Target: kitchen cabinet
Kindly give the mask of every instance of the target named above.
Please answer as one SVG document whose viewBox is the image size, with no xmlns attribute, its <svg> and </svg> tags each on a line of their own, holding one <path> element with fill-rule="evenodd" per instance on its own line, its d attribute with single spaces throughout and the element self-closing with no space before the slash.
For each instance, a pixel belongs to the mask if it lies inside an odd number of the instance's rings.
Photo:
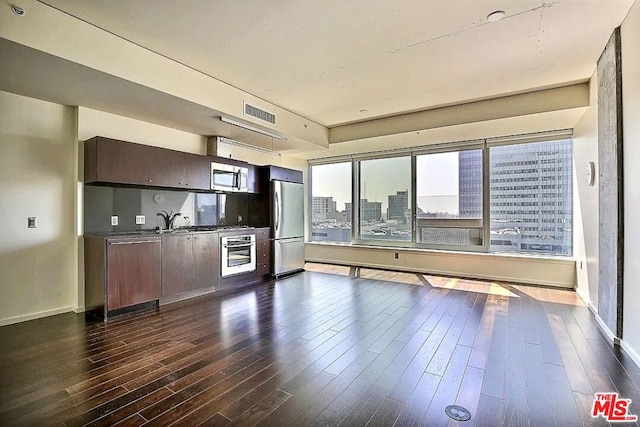
<svg viewBox="0 0 640 427">
<path fill-rule="evenodd" d="M 184 180 L 185 188 L 199 190 L 211 190 L 211 157 L 198 155 L 189 153 L 182 153 L 185 160 L 185 165 Z"/>
<path fill-rule="evenodd" d="M 162 297 L 169 297 L 199 289 L 214 288 L 219 275 L 219 254 L 218 233 L 186 233 L 168 234 L 162 236 Z"/>
<path fill-rule="evenodd" d="M 261 277 L 266 276 L 271 274 L 271 253 L 270 232 L 270 228 L 266 227 L 267 228 L 256 228 L 256 276 Z"/>
<path fill-rule="evenodd" d="M 108 183 L 200 190 L 210 190 L 211 157 L 138 144 L 102 137 L 95 137 L 85 142 L 85 183 Z"/>
<path fill-rule="evenodd" d="M 162 297 L 175 295 L 193 290 L 193 248 L 190 234 L 180 234 L 166 235 L 162 236 Z"/>
<path fill-rule="evenodd" d="M 143 239 L 107 239 L 107 303 L 108 311 L 156 300 L 160 297 L 161 275 L 161 241 L 157 238 Z"/>
<path fill-rule="evenodd" d="M 103 137 L 95 137 L 85 142 L 85 169 L 84 173 L 85 183 L 100 182 L 123 184 L 153 185 L 152 172 L 154 168 L 154 156 L 149 154 L 151 147 Z"/>
<path fill-rule="evenodd" d="M 161 295 L 161 241 L 159 237 L 117 238 L 85 237 L 85 307 L 88 312 L 92 312 L 102 318 L 107 318 L 108 312 L 158 300 Z"/>
<path fill-rule="evenodd" d="M 193 238 L 192 242 L 194 263 L 193 270 L 193 275 L 194 289 L 202 289 L 215 287 L 218 281 L 220 266 L 219 244 L 218 239 L 218 233 L 197 233 Z"/>
<path fill-rule="evenodd" d="M 270 182 L 274 180 L 299 183 L 303 183 L 303 172 L 301 171 L 272 165 L 258 166 L 258 183 L 257 181 L 258 192 L 262 194 L 268 194 L 270 190 Z"/>
<path fill-rule="evenodd" d="M 211 159 L 206 156 L 202 156 L 189 153 L 185 153 L 159 148 L 153 149 L 154 163 L 152 180 L 154 185 L 165 187 L 199 190 L 210 190 L 211 186 L 210 178 L 211 168 Z"/>
</svg>

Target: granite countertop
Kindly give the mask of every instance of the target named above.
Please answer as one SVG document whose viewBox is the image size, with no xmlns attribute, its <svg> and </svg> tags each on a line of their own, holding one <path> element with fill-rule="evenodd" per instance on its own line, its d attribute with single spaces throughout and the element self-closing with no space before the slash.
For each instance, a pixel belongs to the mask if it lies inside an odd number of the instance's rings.
<svg viewBox="0 0 640 427">
<path fill-rule="evenodd" d="M 193 226 L 191 227 L 182 227 L 171 230 L 157 230 L 153 229 L 145 230 L 121 231 L 95 232 L 85 233 L 84 236 L 91 237 L 111 238 L 144 237 L 160 236 L 167 234 L 201 233 L 216 231 L 233 231 L 244 230 L 251 231 L 255 228 L 246 226 L 222 226 L 218 227 L 214 226 Z"/>
</svg>

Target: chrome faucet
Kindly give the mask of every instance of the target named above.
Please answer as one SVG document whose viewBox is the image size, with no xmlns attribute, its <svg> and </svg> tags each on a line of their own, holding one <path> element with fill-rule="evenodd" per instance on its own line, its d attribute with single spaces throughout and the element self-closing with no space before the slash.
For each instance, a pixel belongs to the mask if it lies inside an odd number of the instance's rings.
<svg viewBox="0 0 640 427">
<path fill-rule="evenodd" d="M 165 229 L 168 230 L 172 230 L 175 219 L 179 216 L 181 216 L 180 212 L 173 213 L 173 211 L 172 211 L 168 213 L 165 211 L 161 211 L 163 212 L 157 213 L 157 216 L 161 216 L 164 220 L 165 224 Z"/>
</svg>

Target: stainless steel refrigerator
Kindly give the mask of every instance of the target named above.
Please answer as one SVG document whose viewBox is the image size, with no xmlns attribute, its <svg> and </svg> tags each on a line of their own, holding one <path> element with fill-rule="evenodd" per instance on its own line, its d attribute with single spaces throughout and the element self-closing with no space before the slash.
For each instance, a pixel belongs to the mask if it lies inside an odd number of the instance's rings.
<svg viewBox="0 0 640 427">
<path fill-rule="evenodd" d="M 273 255 L 274 265 L 273 275 L 277 276 L 302 270 L 304 266 L 304 188 L 303 184 L 275 180 L 271 182 L 272 188 L 271 195 L 272 199 L 271 204 L 273 210 L 271 214 L 273 231 Z"/>
</svg>

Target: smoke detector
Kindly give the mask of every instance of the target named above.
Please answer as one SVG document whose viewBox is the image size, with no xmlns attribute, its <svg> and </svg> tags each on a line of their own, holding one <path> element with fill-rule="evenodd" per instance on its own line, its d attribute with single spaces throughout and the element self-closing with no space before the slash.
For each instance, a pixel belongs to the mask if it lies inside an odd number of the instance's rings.
<svg viewBox="0 0 640 427">
<path fill-rule="evenodd" d="M 18 16 L 24 16 L 25 14 L 25 10 L 21 7 L 17 5 L 11 5 L 11 9 L 14 14 Z"/>
</svg>

